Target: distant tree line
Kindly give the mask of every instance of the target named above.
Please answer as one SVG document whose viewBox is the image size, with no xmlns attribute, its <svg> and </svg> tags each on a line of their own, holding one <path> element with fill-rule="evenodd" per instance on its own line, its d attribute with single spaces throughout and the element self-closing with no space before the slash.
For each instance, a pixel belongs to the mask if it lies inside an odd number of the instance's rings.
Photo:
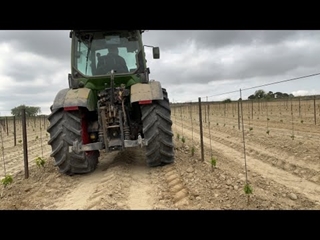
<svg viewBox="0 0 320 240">
<path fill-rule="evenodd" d="M 11 108 L 11 113 L 13 116 L 20 117 L 22 116 L 22 109 L 25 109 L 25 112 L 27 117 L 31 117 L 36 116 L 41 113 L 41 108 L 39 107 L 35 107 L 29 106 L 21 105 L 16 107 L 12 109 Z"/>
<path fill-rule="evenodd" d="M 267 94 L 264 90 L 260 89 L 260 90 L 255 91 L 255 93 L 249 96 L 248 99 L 252 100 L 255 99 L 277 99 L 290 98 L 295 96 L 293 94 L 289 94 L 280 92 L 276 92 L 274 93 L 271 91 L 270 90 Z"/>
<path fill-rule="evenodd" d="M 229 103 L 233 101 L 229 98 L 226 99 L 221 102 L 225 103 Z"/>
<path fill-rule="evenodd" d="M 267 94 L 264 90 L 260 89 L 256 91 L 255 92 L 255 93 L 249 96 L 248 99 L 249 100 L 266 99 L 264 100 L 273 99 L 281 99 L 294 97 L 294 95 L 293 94 L 289 94 L 280 92 L 276 92 L 274 93 L 271 91 L 270 90 Z M 222 100 L 223 103 L 228 103 L 233 101 L 229 98 Z M 241 100 L 241 98 L 238 99 Z"/>
</svg>

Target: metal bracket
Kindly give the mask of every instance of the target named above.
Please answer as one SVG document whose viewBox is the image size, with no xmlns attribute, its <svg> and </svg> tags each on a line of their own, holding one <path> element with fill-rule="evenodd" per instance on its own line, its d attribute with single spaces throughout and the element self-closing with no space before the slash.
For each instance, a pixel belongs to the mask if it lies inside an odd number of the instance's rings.
<svg viewBox="0 0 320 240">
<path fill-rule="evenodd" d="M 74 141 L 72 146 L 69 146 L 69 152 L 74 152 L 77 154 L 81 153 L 79 152 L 87 151 L 100 150 L 104 148 L 102 142 L 91 143 L 87 144 L 82 144 L 81 144 L 78 140 Z M 141 148 L 148 145 L 146 141 L 139 135 L 137 140 L 124 140 L 124 147 L 135 147 L 140 146 Z"/>
<path fill-rule="evenodd" d="M 100 150 L 103 149 L 103 143 L 101 142 L 92 143 L 86 144 L 82 144 L 77 141 L 79 140 L 77 140 L 73 142 L 73 146 L 70 146 L 69 148 L 69 152 L 71 152 L 73 151 L 78 154 L 81 152 L 86 151 Z"/>
<path fill-rule="evenodd" d="M 124 146 L 127 147 L 135 147 L 140 146 L 142 148 L 143 146 L 147 146 L 148 145 L 147 141 L 144 140 L 146 139 L 144 139 L 139 135 L 137 140 L 124 140 Z"/>
</svg>

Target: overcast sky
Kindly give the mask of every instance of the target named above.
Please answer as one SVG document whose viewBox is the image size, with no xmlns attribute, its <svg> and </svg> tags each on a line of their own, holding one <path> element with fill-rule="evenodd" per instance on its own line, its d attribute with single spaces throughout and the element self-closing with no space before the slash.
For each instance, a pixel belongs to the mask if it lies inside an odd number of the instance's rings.
<svg viewBox="0 0 320 240">
<path fill-rule="evenodd" d="M 242 89 L 242 98 L 246 99 L 257 90 L 290 93 L 296 96 L 320 94 L 320 64 L 320 30 L 303 30 L 299 31 L 287 30 L 207 30 L 203 31 L 197 30 L 150 30 L 144 33 L 144 45 L 160 46 L 160 59 L 151 59 L 152 48 L 146 48 L 146 55 L 151 73 L 150 78 L 160 81 L 163 87 L 167 89 L 170 101 L 175 102 L 198 101 L 199 96 L 204 101 L 217 101 L 229 98 L 236 101 L 240 96 L 240 89 Z M 70 68 L 70 46 L 69 30 L 38 30 L 34 31 L 28 30 L 1 30 L 0 38 L 0 116 L 10 116 L 12 108 L 22 105 L 40 107 L 43 114 L 50 114 L 49 109 L 58 91 L 69 86 L 67 78 Z M 315 76 L 274 84 L 270 84 L 309 75 Z"/>
</svg>

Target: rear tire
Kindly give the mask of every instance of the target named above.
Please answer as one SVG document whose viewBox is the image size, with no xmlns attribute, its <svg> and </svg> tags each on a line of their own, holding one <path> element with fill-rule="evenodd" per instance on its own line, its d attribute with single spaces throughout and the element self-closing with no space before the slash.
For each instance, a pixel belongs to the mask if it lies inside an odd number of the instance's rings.
<svg viewBox="0 0 320 240">
<path fill-rule="evenodd" d="M 48 142 L 52 149 L 52 152 L 50 156 L 54 158 L 55 162 L 55 166 L 59 167 L 59 172 L 67 175 L 71 175 L 79 173 L 88 173 L 94 171 L 96 168 L 100 154 L 98 150 L 93 151 L 76 153 L 73 151 L 69 153 L 69 147 L 73 145 L 73 142 L 77 140 L 78 142 L 82 143 L 82 127 L 81 129 L 82 121 L 80 111 L 70 111 L 72 112 L 65 111 L 61 108 L 52 111 L 48 118 L 50 124 L 48 128 L 47 127 L 47 132 L 50 133 L 50 139 Z"/>
<path fill-rule="evenodd" d="M 171 111 L 168 97 L 166 89 L 162 89 L 164 98 L 163 100 L 154 100 L 152 104 L 142 105 L 140 106 L 142 115 L 143 130 L 144 140 L 147 141 L 146 151 L 147 165 L 151 167 L 154 167 L 172 163 L 174 162 L 174 152 L 173 135 L 172 128 Z"/>
</svg>

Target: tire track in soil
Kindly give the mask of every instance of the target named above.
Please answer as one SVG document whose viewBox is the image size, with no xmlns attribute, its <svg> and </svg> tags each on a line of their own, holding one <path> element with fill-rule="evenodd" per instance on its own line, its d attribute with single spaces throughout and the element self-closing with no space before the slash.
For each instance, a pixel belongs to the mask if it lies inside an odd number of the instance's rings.
<svg viewBox="0 0 320 240">
<path fill-rule="evenodd" d="M 67 200 L 62 200 L 54 207 L 57 209 L 76 209 L 81 210 L 85 209 L 94 210 L 152 210 L 157 202 L 156 189 L 155 183 L 151 181 L 151 169 L 146 166 L 145 159 L 145 154 L 143 150 L 138 148 L 130 148 L 123 151 L 107 153 L 101 152 L 100 162 L 97 168 L 94 172 L 87 175 L 73 176 L 79 182 L 76 187 L 71 193 L 63 197 Z"/>
<path fill-rule="evenodd" d="M 168 191 L 168 193 L 170 196 L 171 201 L 175 207 L 179 209 L 182 208 L 187 208 L 189 204 L 189 191 L 179 173 L 176 169 L 175 167 L 175 163 L 173 163 L 173 164 L 165 166 L 162 167 L 162 173 L 164 176 L 165 181 L 167 185 Z"/>
<path fill-rule="evenodd" d="M 146 165 L 146 160 L 145 153 L 144 149 L 138 148 L 133 149 L 127 149 L 126 154 L 127 161 L 129 160 L 130 164 L 131 180 L 132 182 L 130 186 L 128 199 L 127 200 L 127 205 L 130 210 L 152 210 L 155 203 L 155 198 L 151 196 L 155 196 L 154 188 L 152 187 L 152 183 L 150 178 L 151 174 L 150 169 Z"/>
<path fill-rule="evenodd" d="M 123 166 L 119 166 L 113 162 L 117 160 L 117 156 L 120 152 L 111 152 L 109 153 L 101 152 L 98 167 L 93 173 L 72 176 L 78 183 L 70 194 L 59 200 L 55 206 L 56 209 L 67 210 L 81 210 L 118 209 L 124 206 L 117 205 L 117 200 L 124 197 L 120 191 L 123 187 L 123 180 L 126 176 L 126 171 Z"/>
<path fill-rule="evenodd" d="M 102 150 L 97 168 L 93 173 L 69 176 L 59 173 L 58 169 L 54 166 L 54 159 L 49 157 L 50 151 L 46 156 L 49 160 L 43 172 L 34 165 L 29 168 L 30 175 L 28 179 L 24 179 L 23 175 L 23 170 L 18 171 L 14 176 L 14 181 L 12 185 L 9 185 L 3 196 L 1 196 L 1 209 L 36 209 L 59 210 L 137 210 L 170 209 L 174 208 L 173 201 L 178 203 L 182 198 L 179 192 L 183 188 L 178 176 L 171 182 L 173 176 L 169 174 L 176 172 L 173 166 L 154 168 L 150 168 L 146 166 L 145 150 L 140 148 L 129 148 L 123 151 L 106 153 Z M 167 195 L 167 200 L 163 201 L 163 190 Z M 168 170 L 165 177 L 165 169 Z"/>
<path fill-rule="evenodd" d="M 145 148 L 129 148 L 120 153 L 114 163 L 122 166 L 125 165 L 128 173 L 127 179 L 119 179 L 122 181 L 128 183 L 126 190 L 127 194 L 126 197 L 121 200 L 122 201 L 121 205 L 125 205 L 125 209 L 132 210 L 146 210 L 169 209 L 173 209 L 188 205 L 188 191 L 185 186 L 182 179 L 176 170 L 174 164 L 159 167 L 151 168 L 146 165 Z"/>
<path fill-rule="evenodd" d="M 320 186 L 314 183 L 296 176 L 288 172 L 271 166 L 263 162 L 259 159 L 252 157 L 247 156 L 247 162 L 249 167 L 252 171 L 256 172 L 262 176 L 266 177 L 275 181 L 304 195 L 308 198 L 314 202 L 319 203 L 320 201 L 319 195 L 320 193 Z M 224 155 L 229 159 L 241 165 L 243 161 L 243 153 L 236 150 L 231 146 L 225 145 L 211 138 L 211 145 L 214 146 L 215 151 L 221 152 Z M 188 129 L 184 128 L 183 133 L 188 135 L 191 140 L 192 133 L 195 138 L 200 138 L 200 135 L 191 131 Z M 204 136 L 204 143 L 206 147 L 210 149 L 210 139 Z M 174 129 L 177 129 L 174 124 Z M 174 123 L 177 124 L 177 122 Z"/>
</svg>

